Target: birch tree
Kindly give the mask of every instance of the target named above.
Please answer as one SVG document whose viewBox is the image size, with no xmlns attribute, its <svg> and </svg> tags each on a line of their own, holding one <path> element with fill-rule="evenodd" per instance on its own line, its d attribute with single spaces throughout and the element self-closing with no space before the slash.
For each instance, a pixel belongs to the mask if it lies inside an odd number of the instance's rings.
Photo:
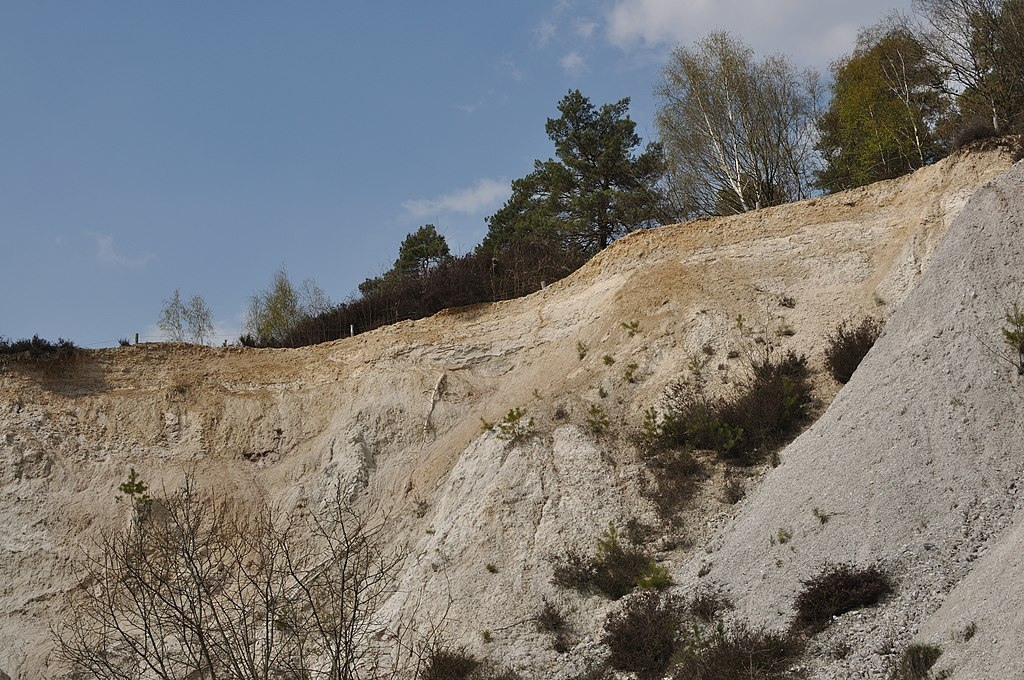
<svg viewBox="0 0 1024 680">
<path fill-rule="evenodd" d="M 212 320 L 212 313 L 201 295 L 193 295 L 188 301 L 183 301 L 179 289 L 175 289 L 171 297 L 164 300 L 158 325 L 165 337 L 172 342 L 193 342 L 204 345 L 211 336 L 214 328 Z"/>
<path fill-rule="evenodd" d="M 688 216 L 742 212 L 801 199 L 810 195 L 814 161 L 815 121 L 820 95 L 819 79 L 815 71 L 799 71 L 789 60 L 777 54 L 757 61 L 752 50 L 726 32 L 710 34 L 692 47 L 677 46 L 664 69 L 656 93 L 661 102 L 656 121 L 666 152 L 671 186 L 680 210 Z"/>
<path fill-rule="evenodd" d="M 934 88 L 945 74 L 928 60 L 924 47 L 912 32 L 893 19 L 860 32 L 855 51 L 832 64 L 832 96 L 828 109 L 819 120 L 820 137 L 818 145 L 825 164 L 817 176 L 818 186 L 827 191 L 838 191 L 901 175 L 941 158 L 946 151 L 933 129 L 948 107 L 949 99 Z"/>
<path fill-rule="evenodd" d="M 1024 0 L 914 0 L 913 7 L 919 19 L 917 27 L 921 40 L 934 63 L 949 74 L 944 89 L 957 97 L 961 120 L 969 124 L 972 118 L 984 118 L 996 134 L 1005 134 L 1023 126 L 1022 113 L 1024 106 Z"/>
<path fill-rule="evenodd" d="M 294 329 L 306 318 L 327 312 L 331 307 L 331 301 L 323 290 L 312 279 L 306 279 L 298 288 L 293 284 L 284 267 L 274 273 L 270 287 L 251 296 L 245 324 L 246 340 L 258 346 L 282 346 L 288 343 L 290 332 Z"/>
</svg>

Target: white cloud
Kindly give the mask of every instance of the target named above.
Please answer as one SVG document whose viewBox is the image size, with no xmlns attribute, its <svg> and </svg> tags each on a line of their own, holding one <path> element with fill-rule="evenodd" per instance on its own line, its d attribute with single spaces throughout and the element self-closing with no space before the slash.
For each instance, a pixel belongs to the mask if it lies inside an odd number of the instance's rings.
<svg viewBox="0 0 1024 680">
<path fill-rule="evenodd" d="M 866 24 L 861 25 L 851 21 L 845 21 L 825 28 L 807 41 L 805 53 L 808 63 L 816 64 L 823 71 L 830 63 L 838 58 L 843 53 L 851 51 L 856 43 L 858 33 Z M 880 14 L 876 19 L 881 20 L 882 16 Z M 840 49 L 837 53 L 837 45 Z"/>
<path fill-rule="evenodd" d="M 504 179 L 498 180 L 484 178 L 476 181 L 473 186 L 455 190 L 449 193 L 430 199 L 416 199 L 403 202 L 402 207 L 413 216 L 419 218 L 435 216 L 444 213 L 476 214 L 507 199 L 511 192 L 510 182 Z"/>
<path fill-rule="evenodd" d="M 639 42 L 650 46 L 651 45 L 684 41 L 694 33 L 693 24 L 709 11 L 709 0 L 694 0 L 684 3 L 673 0 L 617 0 L 608 17 L 609 37 L 612 43 L 624 48 Z"/>
<path fill-rule="evenodd" d="M 101 263 L 116 266 L 126 267 L 134 269 L 143 269 L 152 257 L 148 254 L 136 257 L 129 257 L 121 254 L 115 249 L 113 236 L 94 233 L 89 234 L 96 240 L 97 250 L 96 259 Z"/>
<path fill-rule="evenodd" d="M 159 328 L 158 324 L 154 322 L 145 327 L 139 334 L 139 342 L 160 342 L 166 340 L 162 330 Z"/>
<path fill-rule="evenodd" d="M 608 41 L 628 52 L 636 48 L 662 48 L 680 44 L 691 44 L 712 31 L 725 30 L 749 44 L 759 56 L 781 53 L 791 57 L 799 64 L 827 68 L 828 63 L 854 47 L 851 38 L 859 28 L 875 23 L 892 10 L 910 10 L 911 0 L 862 0 L 856 3 L 823 2 L 818 0 L 689 0 L 615 0 L 606 16 Z"/>
<path fill-rule="evenodd" d="M 214 320 L 214 329 L 208 342 L 213 345 L 218 345 L 222 344 L 226 341 L 228 345 L 234 344 L 242 334 L 244 325 L 240 314 L 233 319 L 228 320 L 222 319 L 218 320 Z"/>
<path fill-rule="evenodd" d="M 585 60 L 577 51 L 572 51 L 563 56 L 560 62 L 561 67 L 567 72 L 571 74 L 579 73 L 585 67 Z"/>
</svg>

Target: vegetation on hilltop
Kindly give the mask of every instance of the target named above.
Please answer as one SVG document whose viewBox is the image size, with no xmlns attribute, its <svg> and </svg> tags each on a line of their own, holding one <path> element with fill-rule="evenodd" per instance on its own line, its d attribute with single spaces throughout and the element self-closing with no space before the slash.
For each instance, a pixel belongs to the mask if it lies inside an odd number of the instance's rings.
<svg viewBox="0 0 1024 680">
<path fill-rule="evenodd" d="M 811 172 L 814 161 L 814 125 L 821 93 L 818 75 L 812 71 L 799 71 L 788 59 L 777 55 L 758 60 L 751 49 L 724 31 L 708 35 L 692 47 L 680 46 L 672 53 L 656 91 L 661 101 L 656 121 L 668 154 L 669 183 L 678 214 L 690 216 L 734 214 L 803 199 L 811 193 Z"/>
<path fill-rule="evenodd" d="M 597 106 L 578 90 L 569 91 L 557 104 L 559 116 L 546 120 L 545 131 L 554 148 L 554 158 L 534 161 L 532 172 L 512 182 L 510 199 L 487 220 L 488 234 L 472 252 L 454 257 L 441 230 L 430 223 L 405 236 L 392 269 L 359 284 L 359 294 L 337 305 L 311 280 L 295 287 L 283 268 L 274 273 L 270 287 L 251 296 L 241 345 L 269 347 L 295 347 L 333 340 L 400 321 L 421 318 L 445 309 L 520 297 L 568 275 L 619 237 L 635 230 L 700 216 L 736 214 L 896 177 L 931 163 L 975 140 L 1024 132 L 1024 0 L 913 0 L 911 15 L 891 15 L 861 30 L 851 52 L 832 63 L 827 84 L 814 70 L 800 69 L 785 55 L 758 56 L 740 39 L 723 31 L 672 50 L 655 90 L 661 103 L 654 119 L 661 138 L 643 144 L 628 113 L 630 98 Z M 200 295 L 183 302 L 177 289 L 164 303 L 158 325 L 168 340 L 204 343 L 213 335 L 212 314 Z"/>
<path fill-rule="evenodd" d="M 660 144 L 648 144 L 639 155 L 633 152 L 642 143 L 627 112 L 629 99 L 596 108 L 579 90 L 568 93 L 557 106 L 561 116 L 547 120 L 546 131 L 555 146 L 557 159 L 537 160 L 533 173 L 513 183 L 512 195 L 504 207 L 489 218 L 488 236 L 472 253 L 453 257 L 445 238 L 430 224 L 405 237 L 393 267 L 382 275 L 367 279 L 359 286 L 360 296 L 339 305 L 312 313 L 303 313 L 296 304 L 282 306 L 296 313 L 274 326 L 274 332 L 263 332 L 254 324 L 242 339 L 244 345 L 293 347 L 336 339 L 399 321 L 424 317 L 444 309 L 523 296 L 568 275 L 616 238 L 636 229 L 663 223 L 669 217 L 661 186 L 665 166 Z M 263 304 L 258 310 L 271 310 L 283 305 Z M 273 290 L 281 288 L 280 274 Z"/>
<path fill-rule="evenodd" d="M 251 324 L 242 343 L 263 346 L 298 346 L 335 339 L 402 320 L 420 318 L 444 309 L 521 296 L 567 275 L 615 239 L 631 231 L 688 217 L 734 214 L 895 177 L 934 162 L 974 139 L 1024 131 L 1024 0 L 914 0 L 914 15 L 889 17 L 861 31 L 852 52 L 833 63 L 828 88 L 814 71 L 798 69 L 786 56 L 758 57 L 740 40 L 722 31 L 673 50 L 656 91 L 662 102 L 656 116 L 661 142 L 642 143 L 628 114 L 629 99 L 597 107 L 578 90 L 569 92 L 558 104 L 559 117 L 548 119 L 545 127 L 556 157 L 534 162 L 533 172 L 513 182 L 511 198 L 487 220 L 489 233 L 472 253 L 452 257 L 445 237 L 431 224 L 406 236 L 392 269 L 359 285 L 360 296 L 315 310 L 289 305 L 290 313 L 268 333 Z M 266 293 L 253 298 L 268 303 Z"/>
<path fill-rule="evenodd" d="M 901 175 L 933 162 L 946 154 L 949 140 L 943 140 L 934 123 L 950 113 L 950 101 L 931 85 L 943 80 L 942 69 L 931 60 L 921 40 L 906 26 L 893 19 L 860 31 L 854 52 L 832 63 L 832 96 L 830 105 L 818 122 L 819 137 L 817 146 L 824 162 L 816 174 L 816 185 L 826 191 L 838 191 Z"/>
<path fill-rule="evenodd" d="M 597 108 L 578 89 L 567 94 L 558 104 L 559 117 L 547 120 L 545 129 L 555 148 L 557 159 L 535 160 L 533 173 L 512 183 L 512 196 L 500 210 L 487 219 L 489 231 L 479 250 L 496 254 L 513 241 L 541 238 L 555 243 L 563 250 L 589 256 L 605 248 L 617 237 L 643 227 L 660 225 L 668 215 L 660 185 L 666 168 L 661 144 L 649 143 L 639 155 L 633 155 L 641 141 L 628 114 L 629 98 Z"/>
</svg>

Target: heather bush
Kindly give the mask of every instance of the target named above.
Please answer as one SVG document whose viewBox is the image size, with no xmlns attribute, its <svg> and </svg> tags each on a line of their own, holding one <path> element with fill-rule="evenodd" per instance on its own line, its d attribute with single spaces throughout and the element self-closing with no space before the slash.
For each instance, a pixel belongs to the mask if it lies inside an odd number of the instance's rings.
<svg viewBox="0 0 1024 680">
<path fill-rule="evenodd" d="M 937 645 L 916 643 L 908 646 L 904 651 L 897 666 L 891 675 L 891 680 L 930 680 L 934 677 L 945 677 L 947 675 L 933 676 L 930 671 L 942 654 L 942 650 Z"/>
<path fill-rule="evenodd" d="M 757 458 L 786 443 L 802 428 L 810 413 L 812 386 L 806 357 L 790 350 L 777 360 L 768 359 L 755 363 L 752 369 L 754 377 L 733 403 L 729 417 L 732 426 L 743 433 L 732 454 L 741 460 Z"/>
<path fill-rule="evenodd" d="M 36 334 L 30 339 L 22 339 L 15 341 L 0 338 L 0 355 L 24 355 L 27 359 L 38 360 L 54 359 L 60 360 L 72 357 L 77 349 L 72 341 L 61 338 L 54 342 L 41 338 Z"/>
<path fill-rule="evenodd" d="M 666 520 L 673 521 L 679 511 L 683 509 L 692 498 L 699 480 L 704 473 L 704 465 L 686 449 L 669 449 L 660 447 L 648 451 L 643 457 L 654 479 L 653 483 L 644 482 L 642 492 L 654 505 L 660 517 Z"/>
<path fill-rule="evenodd" d="M 554 570 L 552 582 L 559 586 L 585 592 L 596 592 L 614 600 L 620 599 L 637 588 L 662 589 L 672 584 L 671 577 L 665 569 L 657 565 L 643 550 L 636 546 L 622 544 L 615 526 L 611 525 L 598 540 L 595 554 L 591 559 L 572 549 L 564 555 L 554 558 Z"/>
<path fill-rule="evenodd" d="M 860 567 L 850 564 L 835 564 L 825 563 L 818 575 L 802 582 L 803 588 L 795 602 L 796 615 L 795 626 L 813 631 L 822 629 L 830 623 L 833 617 L 860 607 L 875 605 L 895 588 L 891 577 L 876 566 Z"/>
<path fill-rule="evenodd" d="M 662 446 L 678 446 L 715 451 L 724 460 L 743 465 L 754 464 L 787 443 L 804 425 L 810 414 L 813 387 L 806 358 L 790 350 L 778 358 L 769 356 L 753 363 L 749 380 L 732 394 L 717 397 L 709 395 L 702 381 L 674 383 L 667 390 L 667 412 L 658 428 L 658 437 Z"/>
<path fill-rule="evenodd" d="M 38 367 L 49 373 L 60 374 L 67 370 L 77 362 L 81 355 L 79 348 L 71 341 L 60 337 L 55 343 L 35 335 L 30 339 L 21 339 L 13 342 L 0 337 L 0 362 L 15 365 Z"/>
<path fill-rule="evenodd" d="M 734 505 L 744 498 L 746 492 L 744 484 L 741 478 L 737 476 L 730 476 L 726 481 L 723 487 L 721 499 L 725 504 Z"/>
<path fill-rule="evenodd" d="M 545 597 L 541 610 L 534 619 L 538 631 L 550 634 L 552 638 L 552 648 L 559 653 L 564 653 L 570 650 L 571 644 L 572 629 L 561 610 L 553 603 Z"/>
<path fill-rule="evenodd" d="M 628 599 L 622 608 L 609 614 L 604 625 L 604 634 L 602 641 L 610 650 L 608 664 L 617 670 L 636 673 L 640 679 L 661 677 L 672 661 L 679 631 L 683 623 L 683 604 L 676 598 L 651 591 L 646 591 Z"/>
<path fill-rule="evenodd" d="M 463 648 L 444 648 L 435 650 L 429 654 L 425 661 L 424 667 L 420 677 L 424 680 L 469 680 L 481 664 L 480 660 Z"/>
<path fill-rule="evenodd" d="M 993 138 L 999 137 L 1000 133 L 992 126 L 991 122 L 984 119 L 973 118 L 973 119 L 963 122 L 960 128 L 956 132 L 954 137 L 952 146 L 953 150 L 958 151 L 967 147 L 976 146 L 980 143 Z"/>
<path fill-rule="evenodd" d="M 509 669 L 500 667 L 488 660 L 481 660 L 464 648 L 460 647 L 441 647 L 431 651 L 424 659 L 423 666 L 418 676 L 422 680 L 518 680 L 519 676 Z"/>
<path fill-rule="evenodd" d="M 726 596 L 716 592 L 707 591 L 703 591 L 694 595 L 687 604 L 687 609 L 690 614 L 697 619 L 707 624 L 713 623 L 718 617 L 720 613 L 728 609 L 733 609 L 733 602 Z"/>
<path fill-rule="evenodd" d="M 558 607 L 545 597 L 542 601 L 542 609 L 534 619 L 538 630 L 542 632 L 547 632 L 554 633 L 566 629 L 566 621 L 564 615 Z"/>
<path fill-rule="evenodd" d="M 610 649 L 606 664 L 615 670 L 634 673 L 641 679 L 666 677 L 681 680 L 770 680 L 787 677 L 792 664 L 803 652 L 801 636 L 794 632 L 780 632 L 754 629 L 741 621 L 726 625 L 717 615 L 731 604 L 723 596 L 706 594 L 687 599 L 648 591 L 629 597 L 621 609 L 610 613 L 606 620 L 602 642 Z"/>
<path fill-rule="evenodd" d="M 829 336 L 825 350 L 825 367 L 840 384 L 847 384 L 854 372 L 880 335 L 882 328 L 881 322 L 869 316 L 856 325 L 844 322 L 838 326 L 833 334 Z"/>
<path fill-rule="evenodd" d="M 709 635 L 695 626 L 681 643 L 682 651 L 670 677 L 674 680 L 771 680 L 791 677 L 789 673 L 793 661 L 799 657 L 803 649 L 802 640 L 794 633 L 754 629 L 739 621 L 728 628 L 719 624 Z"/>
</svg>

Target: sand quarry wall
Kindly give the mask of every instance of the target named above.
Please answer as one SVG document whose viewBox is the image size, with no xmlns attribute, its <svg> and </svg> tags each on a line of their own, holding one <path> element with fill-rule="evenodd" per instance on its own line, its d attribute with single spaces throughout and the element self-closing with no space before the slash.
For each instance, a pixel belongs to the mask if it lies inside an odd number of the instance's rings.
<svg viewBox="0 0 1024 680">
<path fill-rule="evenodd" d="M 714 585 L 737 600 L 737 614 L 784 626 L 795 590 L 825 560 L 880 561 L 900 578 L 899 595 L 878 611 L 854 613 L 821 638 L 810 668 L 813 677 L 848 677 L 852 668 L 881 668 L 915 635 L 945 641 L 974 620 L 979 635 L 950 647 L 942 662 L 970 677 L 988 677 L 988 669 L 1022 669 L 1012 651 L 1020 636 L 1020 608 L 1000 587 L 1019 570 L 1013 524 L 1020 422 L 1019 377 L 985 347 L 996 348 L 1003 306 L 1016 300 L 1020 282 L 1020 168 L 974 192 L 1011 165 L 1008 148 L 962 154 L 903 178 L 780 208 L 639 232 L 619 241 L 570 277 L 522 299 L 447 312 L 299 351 L 157 345 L 89 351 L 69 374 L 58 375 L 7 365 L 0 375 L 0 672 L 22 679 L 58 675 L 49 630 L 98 530 L 125 522 L 126 507 L 113 501 L 131 466 L 155 489 L 173 489 L 188 471 L 243 503 L 265 497 L 284 509 L 319 502 L 337 485 L 392 517 L 390 539 L 409 550 L 396 595 L 384 610 L 397 617 L 425 592 L 451 604 L 448 632 L 476 652 L 536 675 L 568 674 L 590 654 L 609 603 L 559 592 L 550 583 L 552 554 L 573 547 L 588 551 L 610 522 L 656 519 L 636 490 L 641 468 L 628 434 L 671 381 L 699 363 L 721 383 L 741 377 L 747 340 L 735 328 L 738 314 L 820 366 L 826 336 L 843 318 L 893 317 L 868 361 L 816 425 L 782 454 L 780 467 L 749 471 L 752 494 L 735 508 L 707 496 L 687 520 L 688 548 L 665 542 L 658 556 L 685 588 Z M 560 657 L 527 622 L 545 596 L 563 603 L 582 632 L 575 652 Z M 495 422 L 514 407 L 535 418 L 534 435 L 514 446 L 481 428 L 481 418 Z M 609 419 L 608 433 L 597 437 L 586 424 L 596 408 Z M 822 371 L 815 380 L 823 404 L 839 390 Z M 768 540 L 782 526 L 795 536 L 784 550 Z M 862 650 L 838 660 L 832 651 L 846 643 Z M 811 512 L 815 506 L 833 516 L 825 526 Z"/>
<path fill-rule="evenodd" d="M 816 677 L 881 677 L 909 641 L 938 645 L 944 652 L 936 668 L 964 678 L 1022 677 L 1024 630 L 1020 517 L 1024 430 L 1024 382 L 1001 335 L 1009 308 L 1024 301 L 1024 166 L 1019 165 L 975 193 L 933 256 L 926 275 L 893 314 L 882 335 L 850 381 L 818 421 L 782 453 L 780 466 L 769 474 L 733 520 L 710 545 L 704 560 L 713 566 L 703 579 L 718 582 L 735 597 L 744 614 L 768 624 L 785 622 L 802 581 L 816 575 L 825 561 L 880 566 L 897 577 L 897 593 L 884 606 L 845 614 L 817 639 Z M 695 561 L 683 568 L 689 583 L 697 583 Z M 784 546 L 774 539 L 781 528 L 792 536 Z"/>
</svg>

